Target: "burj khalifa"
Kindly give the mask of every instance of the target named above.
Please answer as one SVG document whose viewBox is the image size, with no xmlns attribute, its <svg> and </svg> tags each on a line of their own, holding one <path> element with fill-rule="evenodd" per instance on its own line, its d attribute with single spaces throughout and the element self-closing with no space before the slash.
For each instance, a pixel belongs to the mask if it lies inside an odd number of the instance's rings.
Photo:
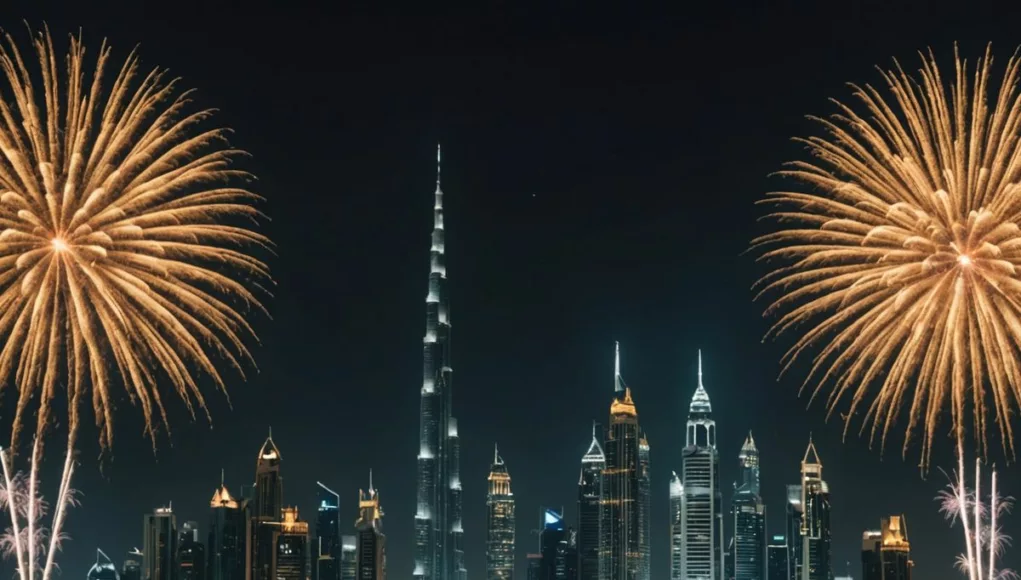
<svg viewBox="0 0 1021 580">
<path fill-rule="evenodd" d="M 450 359 L 450 329 L 444 244 L 443 197 L 440 181 L 440 150 L 437 146 L 437 172 L 434 209 L 434 222 L 431 240 L 429 281 L 426 302 L 426 329 L 423 346 L 424 362 L 421 392 L 420 440 L 417 461 L 417 508 L 415 518 L 415 557 L 413 577 L 417 580 L 467 580 L 467 575 L 464 563 L 461 483 L 459 473 L 460 447 L 456 420 L 452 415 L 452 371 Z"/>
</svg>

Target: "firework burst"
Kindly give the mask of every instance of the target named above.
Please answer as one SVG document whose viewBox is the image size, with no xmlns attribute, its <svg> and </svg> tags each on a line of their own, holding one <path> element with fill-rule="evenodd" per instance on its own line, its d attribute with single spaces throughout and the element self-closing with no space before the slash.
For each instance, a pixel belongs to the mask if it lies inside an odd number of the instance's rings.
<svg viewBox="0 0 1021 580">
<path fill-rule="evenodd" d="M 21 578 L 49 577 L 64 515 L 71 498 L 72 456 L 82 397 L 90 398 L 102 448 L 112 444 L 116 389 L 121 387 L 142 412 L 148 435 L 155 441 L 158 426 L 169 429 L 162 386 L 184 401 L 192 415 L 206 406 L 196 378 L 205 374 L 222 390 L 225 384 L 213 361 L 224 360 L 238 372 L 253 361 L 244 341 L 255 337 L 245 314 L 263 309 L 255 293 L 270 276 L 266 264 L 246 252 L 253 248 L 270 249 L 270 240 L 252 229 L 261 215 L 253 206 L 260 198 L 237 184 L 251 177 L 231 165 L 243 152 L 226 147 L 223 128 L 205 128 L 212 110 L 190 111 L 189 95 L 160 68 L 144 72 L 134 51 L 117 70 L 110 70 L 110 49 L 104 42 L 92 68 L 80 39 L 71 36 L 68 54 L 61 60 L 47 31 L 34 36 L 34 59 L 26 59 L 8 34 L 0 50 L 3 85 L 0 90 L 0 235 L 0 388 L 17 390 L 10 449 L 0 452 L 5 476 L 4 497 L 13 524 L 7 542 L 15 546 Z M 49 534 L 42 534 L 39 522 L 44 505 L 38 498 L 38 469 L 45 433 L 56 421 L 57 395 L 66 390 L 68 440 L 62 479 Z M 30 467 L 24 480 L 10 474 L 25 429 L 33 435 Z"/>
<path fill-rule="evenodd" d="M 991 74 L 992 59 L 988 50 L 973 72 L 956 54 L 953 80 L 945 84 L 932 53 L 923 56 L 918 76 L 911 76 L 896 63 L 893 70 L 880 71 L 890 96 L 871 86 L 851 86 L 859 108 L 836 102 L 839 112 L 830 119 L 815 118 L 826 134 L 801 140 L 813 158 L 792 163 L 781 173 L 803 187 L 772 193 L 762 202 L 774 208 L 769 215 L 778 230 L 752 241 L 761 258 L 779 265 L 756 284 L 760 294 L 772 297 L 765 315 L 777 317 L 767 336 L 801 333 L 784 357 L 784 373 L 803 355 L 812 357 L 805 384 L 814 398 L 825 392 L 829 413 L 849 406 L 844 434 L 861 414 L 861 431 L 884 447 L 905 406 L 908 410 L 903 452 L 907 451 L 914 435 L 921 436 L 921 468 L 927 471 L 940 418 L 948 409 L 958 443 L 972 435 L 981 456 L 989 452 L 988 436 L 993 422 L 1006 454 L 1014 455 L 1012 417 L 1021 399 L 1021 149 L 1021 98 L 1017 90 L 1020 59 L 1012 57 L 998 86 Z"/>
</svg>

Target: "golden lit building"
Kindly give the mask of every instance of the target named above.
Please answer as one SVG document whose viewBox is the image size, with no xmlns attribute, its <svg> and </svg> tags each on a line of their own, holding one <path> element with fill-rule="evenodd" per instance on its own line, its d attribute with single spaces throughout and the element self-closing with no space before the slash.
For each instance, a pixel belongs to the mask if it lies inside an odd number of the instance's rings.
<svg viewBox="0 0 1021 580">
<path fill-rule="evenodd" d="M 893 515 L 881 519 L 881 529 L 877 531 L 866 531 L 863 535 L 863 551 L 862 555 L 863 571 L 863 580 L 911 580 L 911 571 L 913 563 L 910 557 L 910 543 L 908 537 L 906 521 L 904 515 Z"/>
<path fill-rule="evenodd" d="M 494 445 L 494 456 L 488 480 L 487 509 L 487 542 L 486 555 L 488 580 L 514 580 L 515 540 L 515 502 L 511 487 L 511 479 L 506 465 Z"/>
<path fill-rule="evenodd" d="M 386 580 L 386 538 L 382 528 L 382 519 L 383 515 L 377 490 L 373 487 L 370 470 L 369 487 L 367 491 L 359 490 L 359 506 L 360 516 L 355 525 L 357 529 L 357 580 Z"/>
<path fill-rule="evenodd" d="M 309 524 L 299 518 L 298 507 L 284 507 L 282 511 L 282 517 L 277 530 L 274 534 L 274 560 L 273 567 L 276 572 L 276 580 L 306 580 L 308 575 L 306 569 L 308 560 L 309 540 Z"/>
</svg>

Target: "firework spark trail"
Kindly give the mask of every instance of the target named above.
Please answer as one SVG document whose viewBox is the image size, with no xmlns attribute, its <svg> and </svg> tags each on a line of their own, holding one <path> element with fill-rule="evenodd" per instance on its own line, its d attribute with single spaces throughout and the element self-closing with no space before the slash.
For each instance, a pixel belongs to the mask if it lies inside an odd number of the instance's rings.
<svg viewBox="0 0 1021 580">
<path fill-rule="evenodd" d="M 84 44 L 73 35 L 62 69 L 48 29 L 33 38 L 36 71 L 9 34 L 0 46 L 0 164 L 0 335 L 6 339 L 0 351 L 0 389 L 16 388 L 16 406 L 9 448 L 1 455 L 6 503 L 12 522 L 10 546 L 16 553 L 21 580 L 50 579 L 68 506 L 74 502 L 71 482 L 82 395 L 89 394 L 102 449 L 112 444 L 115 388 L 121 387 L 142 412 L 147 435 L 155 442 L 159 426 L 170 430 L 161 380 L 184 402 L 192 416 L 206 405 L 196 377 L 205 374 L 224 392 L 224 380 L 212 361 L 222 359 L 244 378 L 243 367 L 254 362 L 245 341 L 256 337 L 245 316 L 252 310 L 265 313 L 256 293 L 265 294 L 270 271 L 250 250 L 272 251 L 272 242 L 252 229 L 263 216 L 254 206 L 261 198 L 236 184 L 252 177 L 231 164 L 245 153 L 225 145 L 225 129 L 205 127 L 213 110 L 189 111 L 191 91 L 178 91 L 178 81 L 157 68 L 144 73 L 135 52 L 111 75 L 109 46 L 102 44 L 93 69 L 86 61 Z M 38 476 L 46 433 L 56 422 L 53 405 L 60 388 L 66 388 L 68 437 L 63 472 L 49 532 L 44 531 Z M 15 473 L 14 463 L 25 431 L 34 435 L 27 479 Z"/>
<path fill-rule="evenodd" d="M 892 97 L 871 86 L 851 86 L 863 112 L 836 101 L 839 112 L 830 119 L 814 118 L 826 134 L 801 140 L 813 159 L 790 163 L 780 174 L 804 187 L 772 193 L 761 202 L 774 208 L 768 216 L 778 229 L 752 241 L 761 259 L 778 264 L 755 285 L 760 297 L 771 296 L 766 315 L 776 319 L 766 338 L 799 333 L 783 360 L 784 373 L 801 357 L 811 357 L 805 384 L 814 398 L 823 394 L 830 414 L 847 405 L 845 436 L 860 411 L 864 411 L 860 432 L 884 447 L 904 407 L 909 407 L 903 454 L 917 433 L 922 438 L 921 468 L 927 471 L 938 424 L 949 407 L 956 439 L 973 438 L 981 456 L 988 455 L 990 422 L 997 428 L 1004 451 L 1014 456 L 1012 414 L 1017 414 L 1021 395 L 1021 170 L 1021 97 L 1017 89 L 1021 63 L 1016 55 L 1008 60 L 1003 80 L 994 90 L 989 51 L 973 71 L 956 55 L 954 80 L 946 87 L 932 54 L 924 55 L 918 76 L 910 76 L 898 65 L 881 73 Z"/>
</svg>

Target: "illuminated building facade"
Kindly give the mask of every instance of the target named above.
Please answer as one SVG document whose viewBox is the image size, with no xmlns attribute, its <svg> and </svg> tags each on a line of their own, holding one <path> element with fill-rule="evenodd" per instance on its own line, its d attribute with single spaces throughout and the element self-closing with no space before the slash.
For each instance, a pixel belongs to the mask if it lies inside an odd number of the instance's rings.
<svg viewBox="0 0 1021 580">
<path fill-rule="evenodd" d="M 506 464 L 494 446 L 494 456 L 488 480 L 487 509 L 487 543 L 486 547 L 487 575 L 488 580 L 514 580 L 515 538 L 515 502 L 511 487 L 511 480 Z"/>
<path fill-rule="evenodd" d="M 221 474 L 221 485 L 214 493 L 210 503 L 209 532 L 207 538 L 208 551 L 206 555 L 208 580 L 244 580 L 245 572 L 245 535 L 246 525 L 243 511 L 237 500 L 231 495 L 224 483 Z"/>
<path fill-rule="evenodd" d="M 801 576 L 802 553 L 803 545 L 801 533 L 801 529 L 804 517 L 804 511 L 802 503 L 802 493 L 800 484 L 786 486 L 787 494 L 785 523 L 786 527 L 786 539 L 788 547 L 788 564 L 791 575 L 790 580 L 800 580 Z"/>
<path fill-rule="evenodd" d="M 741 481 L 735 484 L 732 512 L 734 531 L 732 554 L 733 563 L 732 567 L 734 580 L 766 580 L 766 514 L 760 491 L 760 477 L 759 454 L 750 431 L 739 453 Z"/>
<path fill-rule="evenodd" d="M 670 580 L 682 580 L 681 573 L 681 567 L 683 543 L 682 509 L 683 485 L 680 478 L 676 472 L 672 472 L 669 490 L 670 549 Z"/>
<path fill-rule="evenodd" d="M 176 519 L 171 507 L 161 507 L 155 509 L 153 513 L 145 516 L 144 521 L 143 552 L 143 580 L 174 580 L 174 566 L 177 547 Z"/>
<path fill-rule="evenodd" d="M 177 575 L 175 580 L 205 580 L 206 567 L 205 546 L 200 540 L 198 526 L 196 522 L 189 521 L 184 523 L 179 533 L 177 555 Z"/>
<path fill-rule="evenodd" d="M 341 548 L 341 538 L 339 518 L 339 495 L 321 483 L 317 482 L 318 508 L 316 523 L 316 540 L 314 554 L 314 580 L 340 580 Z"/>
<path fill-rule="evenodd" d="M 600 528 L 603 471 L 605 467 L 605 456 L 599 441 L 599 427 L 594 422 L 592 430 L 592 439 L 588 449 L 582 458 L 578 486 L 578 531 L 577 535 L 578 571 L 580 580 L 599 580 Z"/>
<path fill-rule="evenodd" d="M 359 518 L 356 522 L 357 534 L 357 580 L 386 580 L 386 538 L 383 532 L 382 523 L 383 512 L 381 508 L 378 491 L 372 486 L 371 471 L 368 491 L 359 490 Z"/>
<path fill-rule="evenodd" d="M 643 433 L 639 440 L 639 472 L 638 483 L 639 515 L 639 549 L 640 555 L 638 580 L 651 580 L 651 483 L 650 460 L 650 448 L 647 436 Z"/>
<path fill-rule="evenodd" d="M 790 568 L 789 551 L 787 540 L 785 535 L 773 535 L 767 546 L 767 578 L 770 580 L 790 580 L 792 572 Z"/>
<path fill-rule="evenodd" d="M 863 580 L 911 580 L 911 574 L 913 566 L 910 555 L 910 543 L 908 537 L 906 521 L 903 515 L 895 515 L 881 519 L 881 531 L 866 532 L 863 536 L 862 562 L 863 566 Z"/>
<path fill-rule="evenodd" d="M 276 580 L 307 580 L 307 567 L 309 556 L 309 527 L 308 523 L 300 519 L 298 510 L 295 506 L 281 509 L 281 520 L 275 527 L 273 535 L 273 543 L 275 558 L 272 566 Z"/>
<path fill-rule="evenodd" d="M 278 580 L 274 565 L 275 559 L 275 535 L 281 522 L 283 503 L 282 480 L 280 470 L 282 457 L 273 440 L 271 431 L 257 455 L 256 481 L 252 492 L 254 497 L 249 505 L 250 509 L 248 523 L 248 548 L 246 558 L 247 580 Z"/>
<path fill-rule="evenodd" d="M 698 385 L 690 403 L 686 431 L 686 442 L 683 451 L 682 475 L 681 522 L 682 529 L 681 570 L 680 578 L 684 580 L 722 580 L 724 573 L 724 549 L 722 503 L 719 478 L 719 457 L 716 445 L 716 426 L 711 413 L 711 403 L 703 384 L 701 355 L 699 351 L 698 374 Z"/>
<path fill-rule="evenodd" d="M 639 489 L 640 469 L 639 448 L 641 436 L 636 408 L 629 388 L 625 387 L 620 377 L 619 348 L 615 360 L 615 397 L 611 405 L 609 427 L 603 448 L 605 452 L 606 466 L 603 472 L 602 485 L 603 494 L 601 523 L 600 570 L 601 580 L 638 580 L 642 562 L 640 547 L 640 506 Z"/>
<path fill-rule="evenodd" d="M 542 511 L 542 525 L 540 529 L 540 548 L 541 560 L 539 580 L 567 580 L 567 532 L 563 520 L 563 510 L 556 510 L 545 507 Z"/>
<path fill-rule="evenodd" d="M 414 569 L 414 580 L 468 580 L 464 565 L 461 485 L 459 475 L 459 443 L 456 420 L 452 415 L 452 371 L 450 357 L 450 328 L 445 261 L 443 210 L 443 195 L 440 185 L 440 152 L 437 148 L 437 171 L 428 292 L 426 299 L 426 330 L 423 347 L 423 383 L 421 392 L 419 452 L 417 458 Z"/>
<path fill-rule="evenodd" d="M 110 560 L 102 550 L 97 549 L 97 554 L 96 563 L 90 569 L 87 575 L 87 580 L 120 580 L 120 576 L 117 571 L 115 564 Z"/>
<path fill-rule="evenodd" d="M 357 577 L 357 537 L 352 535 L 343 535 L 341 542 L 341 553 L 340 574 L 341 580 L 355 580 Z"/>
<path fill-rule="evenodd" d="M 810 440 L 801 464 L 801 503 L 803 507 L 803 518 L 801 528 L 802 551 L 801 580 L 832 580 L 831 554 L 830 506 L 828 485 L 822 478 L 822 465 L 813 442 Z"/>
</svg>

